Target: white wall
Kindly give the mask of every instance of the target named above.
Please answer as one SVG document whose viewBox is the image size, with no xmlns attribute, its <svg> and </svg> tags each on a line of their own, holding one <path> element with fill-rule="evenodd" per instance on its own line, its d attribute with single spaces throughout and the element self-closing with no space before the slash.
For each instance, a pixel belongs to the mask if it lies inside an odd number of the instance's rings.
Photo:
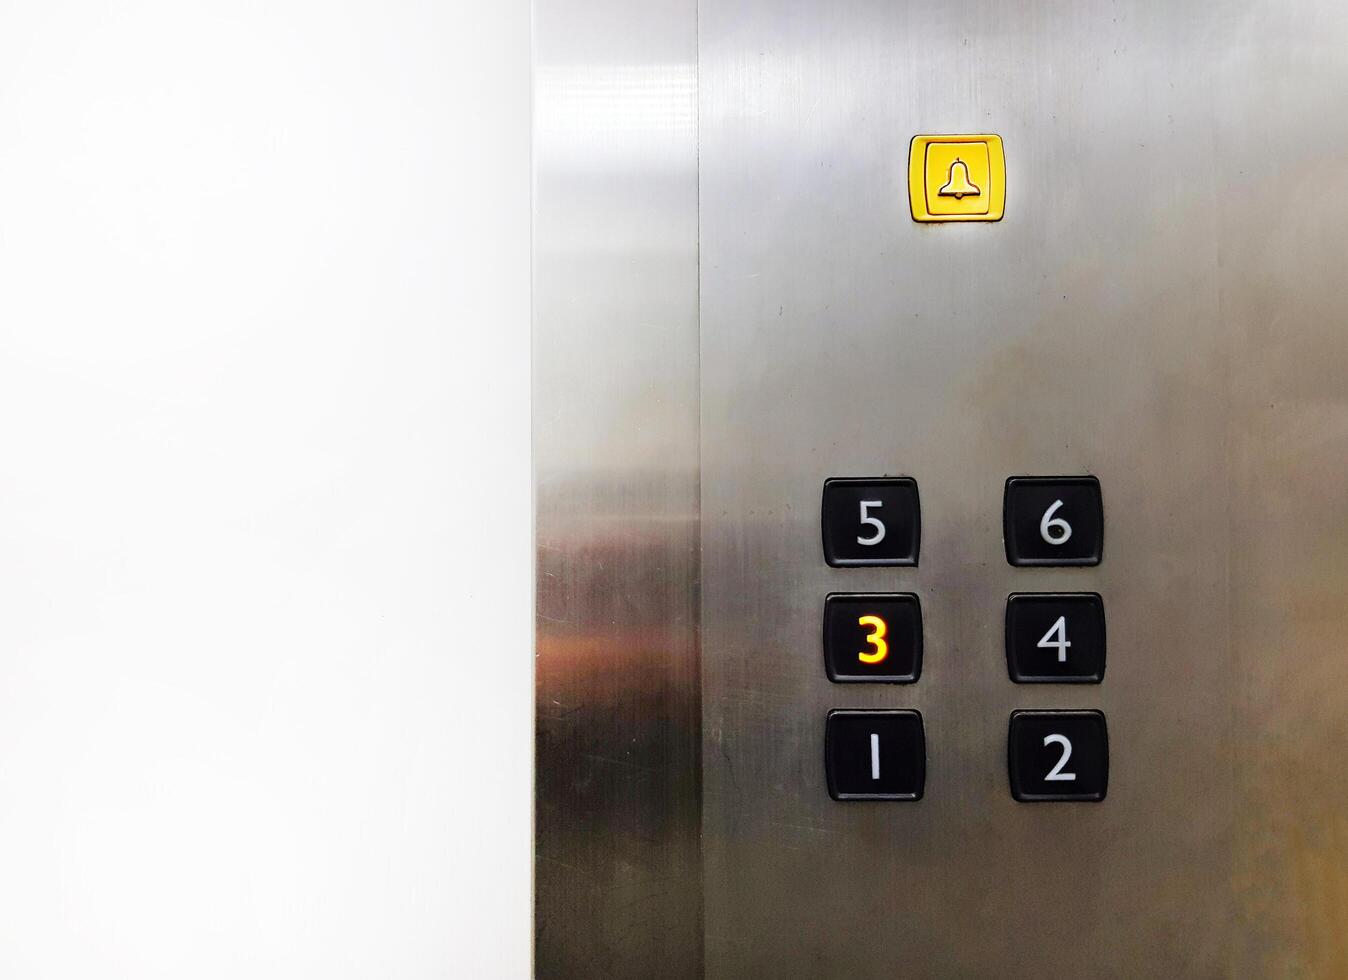
<svg viewBox="0 0 1348 980">
<path fill-rule="evenodd" d="M 529 965 L 530 709 L 530 506 L 528 452 L 528 0 L 265 0 L 0 0 L 0 977 L 523 977 Z"/>
</svg>

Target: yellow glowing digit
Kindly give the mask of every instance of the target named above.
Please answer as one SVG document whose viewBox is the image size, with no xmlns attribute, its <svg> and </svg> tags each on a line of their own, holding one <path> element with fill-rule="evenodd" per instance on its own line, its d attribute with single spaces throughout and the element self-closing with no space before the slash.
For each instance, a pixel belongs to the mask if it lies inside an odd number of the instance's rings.
<svg viewBox="0 0 1348 980">
<path fill-rule="evenodd" d="M 873 631 L 866 638 L 867 642 L 875 649 L 870 652 L 865 651 L 857 653 L 860 662 L 868 664 L 878 664 L 886 659 L 888 652 L 888 646 L 885 638 L 887 630 L 887 623 L 881 618 L 872 614 L 858 618 L 858 624 L 864 628 L 868 627 Z"/>
</svg>

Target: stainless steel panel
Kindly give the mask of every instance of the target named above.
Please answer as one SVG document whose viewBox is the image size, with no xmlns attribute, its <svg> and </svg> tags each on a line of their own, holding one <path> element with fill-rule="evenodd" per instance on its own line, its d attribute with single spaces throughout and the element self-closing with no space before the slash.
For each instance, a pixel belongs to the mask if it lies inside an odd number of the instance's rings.
<svg viewBox="0 0 1348 980">
<path fill-rule="evenodd" d="M 703 0 L 700 27 L 705 963 L 708 976 L 1348 976 L 1348 363 L 1343 267 L 1348 248 L 1348 7 L 1337 0 L 1229 0 L 1201 4 L 834 0 Z M 1097 590 L 1104 596 L 1111 635 L 1108 672 L 1099 688 L 1011 685 L 1002 656 L 1003 602 L 1011 590 Z M 818 636 L 825 593 L 847 588 L 919 592 L 927 624 L 924 677 L 912 688 L 831 686 L 822 670 Z M 917 707 L 927 720 L 928 792 L 917 804 L 837 804 L 825 792 L 821 737 L 829 707 Z M 1107 712 L 1112 757 L 1109 796 L 1101 805 L 1016 804 L 1008 793 L 1004 741 L 1011 710 L 1086 706 Z M 1001 550 L 1002 481 L 1023 474 L 1097 474 L 1106 503 L 1106 558 L 1097 569 L 1010 569 Z M 819 554 L 818 507 L 825 477 L 912 474 L 921 484 L 924 538 L 919 569 L 828 569 Z M 1006 140 L 1007 214 L 1000 224 L 919 226 L 909 219 L 905 183 L 907 143 L 915 133 L 997 132 Z"/>
<path fill-rule="evenodd" d="M 702 963 L 699 822 L 698 497 L 695 7 L 691 2 L 618 3 L 611 0 L 540 0 L 535 6 L 535 323 L 534 386 L 537 570 L 536 972 L 540 976 L 697 976 Z"/>
</svg>

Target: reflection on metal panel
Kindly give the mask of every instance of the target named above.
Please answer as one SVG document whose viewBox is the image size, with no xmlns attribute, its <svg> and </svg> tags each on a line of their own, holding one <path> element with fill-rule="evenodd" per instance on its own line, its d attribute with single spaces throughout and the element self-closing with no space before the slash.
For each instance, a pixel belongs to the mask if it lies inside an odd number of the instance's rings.
<svg viewBox="0 0 1348 980">
<path fill-rule="evenodd" d="M 702 494 L 706 971 L 709 976 L 1348 976 L 1348 584 L 1348 304 L 1340 281 L 1348 243 L 1347 7 L 1336 0 L 1105 4 L 716 0 L 701 4 Z M 1099 687 L 1010 684 L 1002 652 L 1005 596 L 1014 591 L 1100 592 L 1109 615 L 1109 670 Z M 1009 713 L 1033 708 L 1101 708 L 1109 721 L 1109 795 L 1102 804 L 1017 804 L 1007 791 L 1006 742 Z M 921 803 L 841 804 L 829 800 L 821 758 L 828 709 L 919 708 L 926 724 L 927 786 Z M 819 619 L 829 591 L 917 592 L 927 628 L 922 678 L 910 687 L 829 684 L 819 660 Z M 1010 568 L 1001 544 L 1002 485 L 1013 474 L 1089 474 L 1101 479 L 1109 544 L 1098 568 Z M 826 477 L 911 474 L 921 487 L 923 541 L 919 568 L 828 568 L 819 553 L 819 493 Z M 1001 223 L 923 226 L 910 220 L 905 167 L 913 134 L 997 132 L 1005 141 L 1007 194 Z"/>
<path fill-rule="evenodd" d="M 695 7 L 691 2 L 619 3 L 612 0 L 540 0 L 535 6 L 536 54 L 534 360 L 537 576 L 536 972 L 541 977 L 624 976 L 696 976 L 701 973 L 700 698 L 698 659 L 697 198 L 694 114 Z"/>
</svg>

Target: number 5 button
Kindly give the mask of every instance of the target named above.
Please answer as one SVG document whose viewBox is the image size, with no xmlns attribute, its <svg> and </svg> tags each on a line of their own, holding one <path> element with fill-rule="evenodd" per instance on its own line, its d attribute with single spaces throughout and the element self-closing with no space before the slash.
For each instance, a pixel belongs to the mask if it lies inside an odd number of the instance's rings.
<svg viewBox="0 0 1348 980">
<path fill-rule="evenodd" d="M 825 560 L 831 566 L 892 566 L 917 564 L 920 538 L 920 516 L 917 484 L 912 478 L 834 478 L 825 481 L 822 505 L 822 535 Z"/>
<path fill-rule="evenodd" d="M 1099 481 L 1093 476 L 1080 477 L 1011 477 L 1006 483 L 1004 503 L 1004 537 L 1007 560 L 1013 566 L 1068 566 L 1097 565 L 1101 561 L 1103 542 L 1103 507 Z"/>
<path fill-rule="evenodd" d="M 1069 711 L 1015 711 L 1010 718 L 1008 741 L 1008 759 L 1011 793 L 1016 800 L 1024 802 L 1055 801 L 1099 801 L 1105 799 L 1108 780 L 1108 743 L 1105 716 L 1094 709 Z"/>
</svg>

